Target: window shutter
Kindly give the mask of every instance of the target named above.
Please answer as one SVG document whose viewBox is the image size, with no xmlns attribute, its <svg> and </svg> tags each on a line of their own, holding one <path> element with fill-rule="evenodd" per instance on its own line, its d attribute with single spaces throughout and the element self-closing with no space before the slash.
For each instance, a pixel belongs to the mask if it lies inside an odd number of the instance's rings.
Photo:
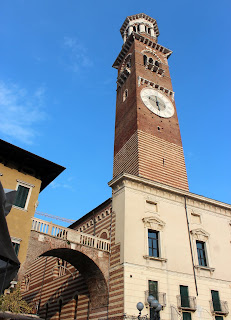
<svg viewBox="0 0 231 320">
<path fill-rule="evenodd" d="M 219 292 L 214 290 L 211 290 L 211 292 L 213 304 L 214 311 L 221 311 L 221 307 L 219 295 Z"/>
<path fill-rule="evenodd" d="M 181 302 L 181 306 L 184 307 L 189 307 L 189 299 L 188 290 L 188 286 L 184 286 L 180 285 L 180 290 Z"/>
<path fill-rule="evenodd" d="M 187 312 L 183 312 L 183 320 L 191 320 L 191 313 Z"/>
<path fill-rule="evenodd" d="M 19 185 L 17 191 L 15 203 L 15 206 L 22 208 L 25 208 L 25 206 L 27 198 L 29 192 L 29 188 Z"/>
<path fill-rule="evenodd" d="M 157 281 L 153 281 L 149 280 L 149 295 L 152 295 L 157 301 L 158 299 L 158 283 Z"/>
</svg>

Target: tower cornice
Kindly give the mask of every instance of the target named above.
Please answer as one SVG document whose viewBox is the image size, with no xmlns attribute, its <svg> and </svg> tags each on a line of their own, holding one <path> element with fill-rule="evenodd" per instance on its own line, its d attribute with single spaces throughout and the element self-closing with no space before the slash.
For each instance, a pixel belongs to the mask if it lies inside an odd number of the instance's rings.
<svg viewBox="0 0 231 320">
<path fill-rule="evenodd" d="M 154 29 L 157 36 L 159 36 L 159 31 L 156 20 L 149 16 L 143 13 L 139 13 L 139 14 L 132 15 L 127 17 L 124 22 L 121 28 L 120 27 L 120 32 L 123 38 L 123 35 L 130 21 L 131 21 L 142 18 L 153 24 Z"/>
<path fill-rule="evenodd" d="M 172 53 L 173 52 L 169 49 L 157 43 L 142 35 L 135 32 L 132 32 L 132 33 L 122 47 L 121 51 L 120 52 L 112 66 L 113 67 L 116 69 L 118 69 L 121 63 L 125 57 L 129 50 L 131 46 L 135 39 L 158 51 L 161 52 L 166 55 L 167 59 Z"/>
</svg>

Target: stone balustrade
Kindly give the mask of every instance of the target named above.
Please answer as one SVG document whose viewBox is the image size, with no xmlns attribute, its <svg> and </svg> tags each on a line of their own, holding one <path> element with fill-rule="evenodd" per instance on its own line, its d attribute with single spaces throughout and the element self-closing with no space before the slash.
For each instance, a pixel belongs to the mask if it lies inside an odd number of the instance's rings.
<svg viewBox="0 0 231 320">
<path fill-rule="evenodd" d="M 33 218 L 32 221 L 32 228 L 31 230 L 54 237 L 59 239 L 63 239 L 65 241 L 69 241 L 70 243 L 74 243 L 79 244 L 97 249 L 108 252 L 110 252 L 110 241 L 108 240 L 102 239 L 92 235 L 81 232 L 68 228 L 63 227 L 37 218 Z"/>
</svg>

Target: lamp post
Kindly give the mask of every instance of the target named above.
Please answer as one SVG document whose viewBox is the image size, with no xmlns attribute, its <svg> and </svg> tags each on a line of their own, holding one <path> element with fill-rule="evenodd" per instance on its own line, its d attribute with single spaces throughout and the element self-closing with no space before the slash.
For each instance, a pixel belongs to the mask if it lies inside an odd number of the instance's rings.
<svg viewBox="0 0 231 320">
<path fill-rule="evenodd" d="M 151 294 L 149 297 L 148 295 L 147 301 L 150 307 L 153 311 L 150 315 L 150 320 L 159 320 L 159 312 L 162 308 L 162 306 Z M 136 306 L 139 312 L 138 319 L 140 320 L 141 312 L 143 310 L 144 306 L 142 302 L 138 302 Z"/>
</svg>

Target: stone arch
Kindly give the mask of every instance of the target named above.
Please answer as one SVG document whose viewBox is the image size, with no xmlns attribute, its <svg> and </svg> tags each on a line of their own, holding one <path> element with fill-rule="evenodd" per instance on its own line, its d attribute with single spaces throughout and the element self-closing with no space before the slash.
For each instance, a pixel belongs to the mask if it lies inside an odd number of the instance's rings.
<svg viewBox="0 0 231 320">
<path fill-rule="evenodd" d="M 20 281 L 34 261 L 40 257 L 53 257 L 63 259 L 75 267 L 80 273 L 84 279 L 88 288 L 91 307 L 108 305 L 108 277 L 109 253 L 84 245 L 72 243 L 43 234 L 42 235 L 35 231 L 31 231 L 31 237 L 28 248 L 27 258 L 20 269 L 19 274 L 19 281 Z"/>
<path fill-rule="evenodd" d="M 154 50 L 149 49 L 145 49 L 140 52 L 144 55 L 148 54 L 154 56 L 157 61 L 161 64 L 162 62 L 158 55 L 154 52 L 152 51 Z"/>
<path fill-rule="evenodd" d="M 98 236 L 99 238 L 108 239 L 110 238 L 109 231 L 107 229 L 103 229 L 99 234 Z"/>
<path fill-rule="evenodd" d="M 122 70 L 126 67 L 127 63 L 130 63 L 131 64 L 131 58 L 132 54 L 130 52 L 125 58 L 122 64 L 121 69 Z M 126 68 L 130 69 L 131 67 L 131 65 L 128 67 Z"/>
<path fill-rule="evenodd" d="M 87 284 L 90 296 L 90 301 L 92 306 L 97 305 L 101 305 L 102 306 L 107 304 L 107 295 L 108 291 L 107 282 L 102 272 L 96 263 L 86 255 L 79 251 L 74 250 L 67 248 L 60 248 L 56 249 L 53 249 L 43 253 L 39 256 L 48 256 L 57 257 L 62 259 L 68 262 L 74 266 L 81 274 L 84 278 Z"/>
</svg>

